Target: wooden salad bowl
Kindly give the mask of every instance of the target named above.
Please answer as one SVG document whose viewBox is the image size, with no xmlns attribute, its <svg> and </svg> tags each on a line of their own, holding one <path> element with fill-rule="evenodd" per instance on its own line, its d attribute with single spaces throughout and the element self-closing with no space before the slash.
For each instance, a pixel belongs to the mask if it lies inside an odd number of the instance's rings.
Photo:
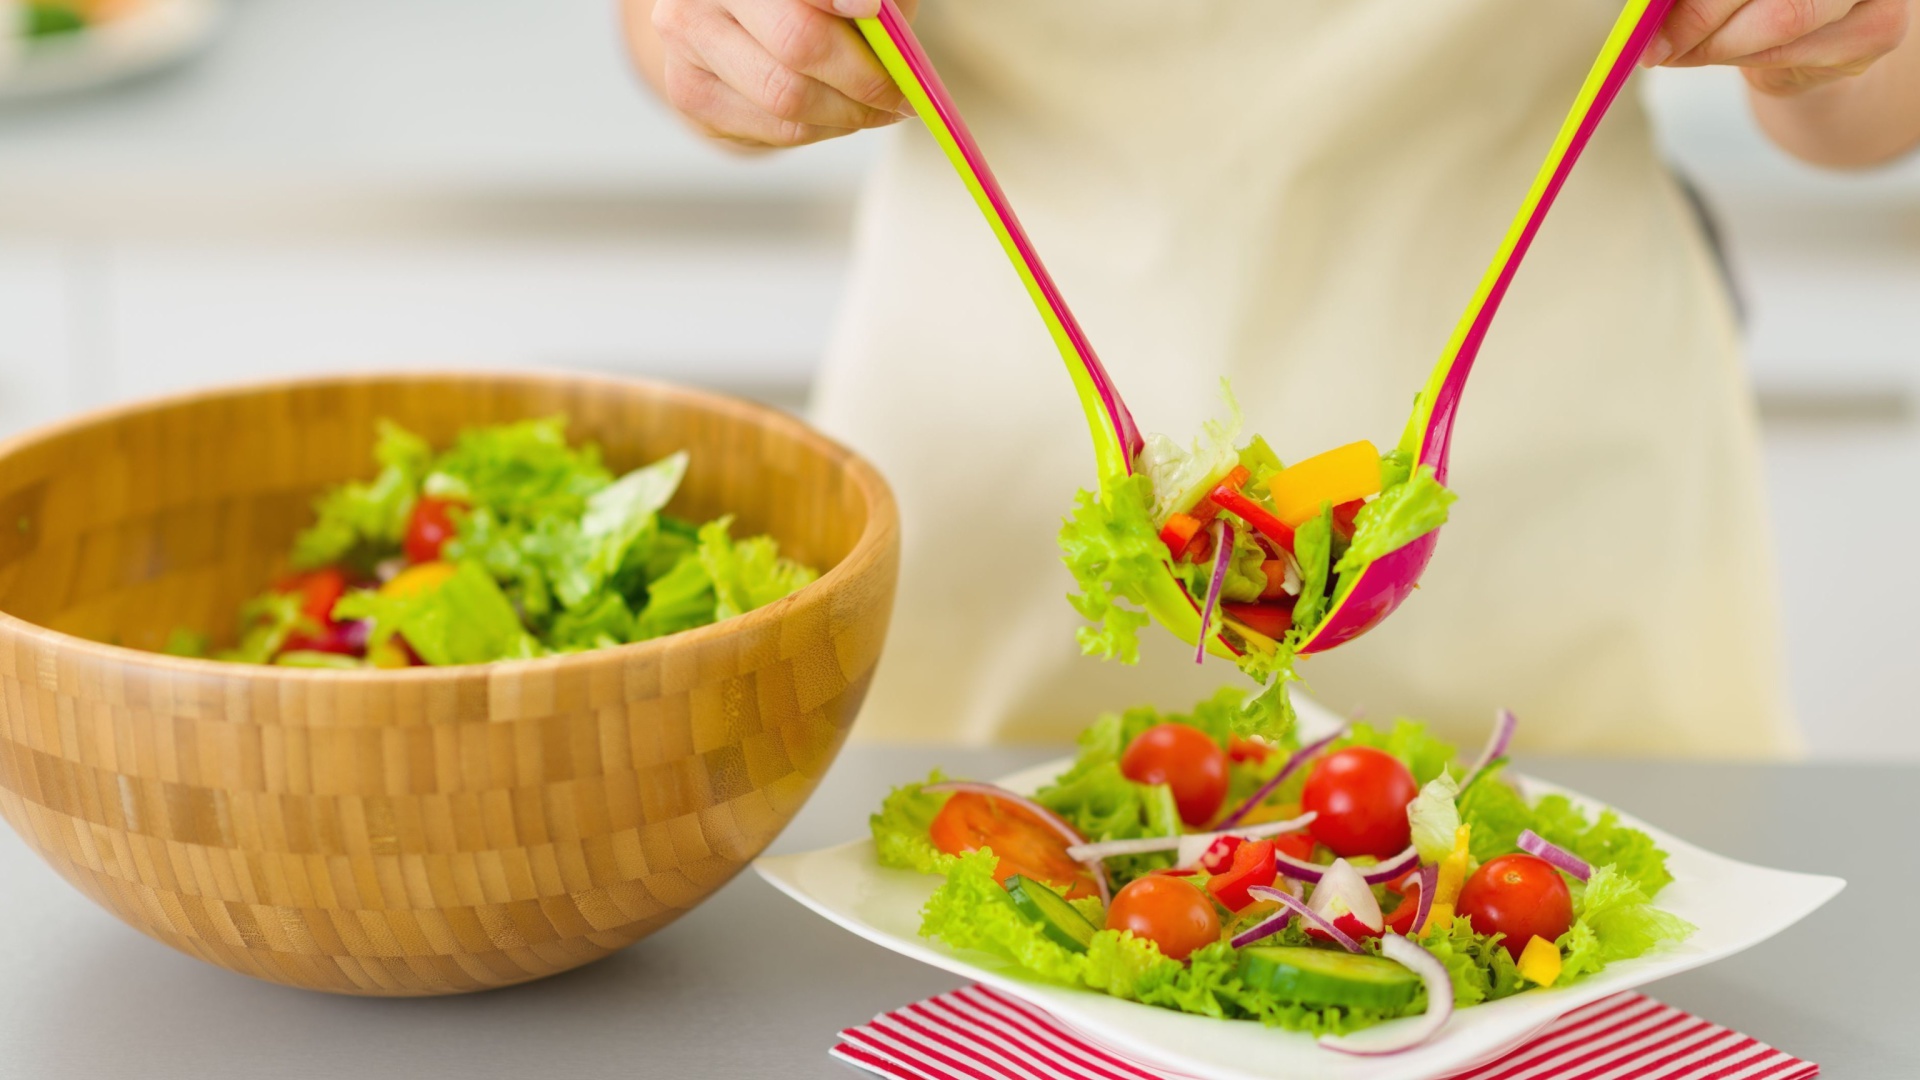
<svg viewBox="0 0 1920 1080">
<path fill-rule="evenodd" d="M 354 995 L 435 995 L 506 986 L 576 967 L 631 944 L 693 908 L 756 856 L 792 818 L 833 760 L 868 688 L 887 629 L 898 571 L 898 514 L 888 486 L 869 464 L 786 414 L 725 397 L 651 383 L 591 376 L 466 373 L 321 379 L 203 393 L 97 413 L 0 444 L 0 815 L 69 882 L 132 926 L 192 956 L 276 983 Z M 154 652 L 176 626 L 228 631 L 240 603 L 275 579 L 320 487 L 371 474 L 376 419 L 390 417 L 444 446 L 463 426 L 566 414 L 571 439 L 598 441 L 616 472 L 686 448 L 692 465 L 671 510 L 698 521 L 734 512 L 736 536 L 765 532 L 823 576 L 786 599 L 720 623 L 652 641 L 557 658 L 399 671 L 305 671 L 177 658 Z"/>
</svg>

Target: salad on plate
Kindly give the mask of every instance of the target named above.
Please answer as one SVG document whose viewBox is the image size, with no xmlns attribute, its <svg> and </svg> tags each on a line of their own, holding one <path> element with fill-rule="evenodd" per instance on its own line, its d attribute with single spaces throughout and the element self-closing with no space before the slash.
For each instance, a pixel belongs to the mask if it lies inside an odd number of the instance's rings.
<svg viewBox="0 0 1920 1080">
<path fill-rule="evenodd" d="M 870 822 L 879 863 L 945 877 L 921 911 L 921 935 L 1006 958 L 1035 977 L 1168 1009 L 1307 1032 L 1330 1049 L 1360 1054 L 1397 1053 L 1432 1038 L 1455 1009 L 1569 982 L 1685 938 L 1694 928 L 1653 903 L 1672 879 L 1664 850 L 1607 809 L 1591 816 L 1562 794 L 1528 798 L 1503 775 L 1515 720 L 1503 712 L 1487 747 L 1470 766 L 1416 722 L 1401 720 L 1385 730 L 1356 722 L 1303 746 L 1241 736 L 1236 730 L 1245 695 L 1229 688 L 1180 715 L 1142 708 L 1103 717 L 1084 733 L 1072 764 L 1029 797 L 994 785 L 935 776 L 893 790 Z M 1372 1033 L 1361 1030 L 1402 1016 L 1421 1019 Z"/>
<path fill-rule="evenodd" d="M 1419 428 L 1411 423 L 1401 445 L 1386 455 L 1362 440 L 1286 465 L 1259 434 L 1242 440 L 1242 413 L 1223 381 L 1228 416 L 1206 424 L 1188 449 L 1163 434 L 1148 435 L 1131 474 L 1080 492 L 1058 536 L 1062 555 L 1079 588 L 1069 599 L 1090 624 L 1077 632 L 1086 654 L 1134 663 L 1153 590 L 1170 568 L 1200 616 L 1198 662 L 1217 634 L 1242 670 L 1264 686 L 1233 722 L 1239 734 L 1283 738 L 1295 719 L 1287 692 L 1295 653 L 1371 562 L 1444 525 L 1454 494 L 1438 482 L 1430 465 L 1414 468 Z"/>
<path fill-rule="evenodd" d="M 572 652 L 640 641 L 706 625 L 776 601 L 816 579 L 816 571 L 781 556 L 772 537 L 733 538 L 730 515 L 697 525 L 665 511 L 688 469 L 683 451 L 615 477 L 594 445 L 569 446 L 562 417 L 467 429 L 444 451 L 395 423 L 382 422 L 374 455 L 381 469 L 372 480 L 335 485 L 314 500 L 315 519 L 293 542 L 288 576 L 242 607 L 237 644 L 215 651 L 199 632 L 175 631 L 168 652 L 248 663 L 333 668 L 471 664 Z"/>
</svg>

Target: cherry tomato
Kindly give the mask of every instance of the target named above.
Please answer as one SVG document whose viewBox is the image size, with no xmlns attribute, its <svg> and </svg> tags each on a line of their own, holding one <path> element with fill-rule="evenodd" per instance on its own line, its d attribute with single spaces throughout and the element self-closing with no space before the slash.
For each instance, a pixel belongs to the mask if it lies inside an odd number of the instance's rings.
<svg viewBox="0 0 1920 1080">
<path fill-rule="evenodd" d="M 1302 808 L 1319 814 L 1310 827 L 1315 838 L 1339 856 L 1387 858 L 1402 851 L 1411 840 L 1406 807 L 1417 794 L 1418 788 L 1409 770 L 1390 754 L 1369 747 L 1349 747 L 1322 758 L 1314 767 L 1303 789 Z"/>
<path fill-rule="evenodd" d="M 456 534 L 457 528 L 450 512 L 456 509 L 465 509 L 466 505 L 463 501 L 423 495 L 417 499 L 409 520 L 402 547 L 409 562 L 419 564 L 438 560 L 446 542 Z"/>
<path fill-rule="evenodd" d="M 1270 839 L 1246 842 L 1235 850 L 1231 867 L 1223 872 L 1217 872 L 1208 880 L 1207 887 L 1217 901 L 1231 911 L 1238 911 L 1253 901 L 1249 891 L 1252 887 L 1273 885 L 1278 875 L 1274 854 L 1275 845 Z"/>
<path fill-rule="evenodd" d="M 1199 948 L 1220 940 L 1220 924 L 1214 903 L 1199 889 L 1184 879 L 1168 876 L 1150 875 L 1136 879 L 1118 893 L 1108 909 L 1106 928 L 1128 931 L 1139 937 L 1152 940 L 1168 958 L 1182 960 Z"/>
<path fill-rule="evenodd" d="M 1557 869 L 1535 856 L 1517 853 L 1498 857 L 1484 864 L 1467 879 L 1456 904 L 1456 912 L 1469 918 L 1476 933 L 1505 935 L 1501 943 L 1516 960 L 1534 935 L 1553 943 L 1572 926 L 1573 915 L 1570 891 Z"/>
<path fill-rule="evenodd" d="M 1258 739 L 1232 735 L 1229 742 L 1228 754 L 1231 761 L 1237 763 L 1262 763 L 1273 753 L 1273 748 L 1265 742 Z"/>
<path fill-rule="evenodd" d="M 989 847 L 997 859 L 995 878 L 1002 882 L 1016 873 L 1065 890 L 1068 899 L 1097 894 L 1094 883 L 1084 868 L 1067 856 L 1067 841 L 1023 807 L 971 791 L 952 794 L 928 827 L 931 840 L 941 852 L 957 855 Z"/>
<path fill-rule="evenodd" d="M 1142 784 L 1168 784 L 1182 819 L 1189 827 L 1207 823 L 1220 809 L 1228 788 L 1228 756 L 1210 736 L 1188 724 L 1164 723 L 1145 730 L 1126 747 L 1119 766 L 1127 778 Z"/>
<path fill-rule="evenodd" d="M 1222 602 L 1220 608 L 1235 621 L 1264 636 L 1277 640 L 1283 637 L 1292 628 L 1293 606 L 1290 597 L 1287 602 L 1257 602 L 1253 603 L 1233 602 Z"/>
</svg>

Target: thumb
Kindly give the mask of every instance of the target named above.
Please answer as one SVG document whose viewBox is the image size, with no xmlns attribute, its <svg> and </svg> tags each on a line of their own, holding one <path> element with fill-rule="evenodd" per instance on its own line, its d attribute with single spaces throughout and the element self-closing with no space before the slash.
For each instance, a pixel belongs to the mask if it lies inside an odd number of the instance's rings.
<svg viewBox="0 0 1920 1080">
<path fill-rule="evenodd" d="M 881 0 L 805 0 L 806 3 L 828 13 L 849 18 L 872 18 L 878 15 L 881 5 Z"/>
</svg>

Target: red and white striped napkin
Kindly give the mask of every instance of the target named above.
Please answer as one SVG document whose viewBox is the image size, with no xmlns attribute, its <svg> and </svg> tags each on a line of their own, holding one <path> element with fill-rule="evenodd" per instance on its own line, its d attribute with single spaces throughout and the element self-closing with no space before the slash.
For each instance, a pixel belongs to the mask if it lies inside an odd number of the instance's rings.
<svg viewBox="0 0 1920 1080">
<path fill-rule="evenodd" d="M 1042 1010 L 989 987 L 974 985 L 881 1015 L 872 1022 L 842 1031 L 833 1056 L 881 1076 L 908 1080 L 1191 1080 L 1132 1060 L 1083 1037 Z M 1498 1060 L 1457 1075 L 1449 1080 L 1805 1080 L 1818 1076 L 1819 1066 L 1634 992 L 1624 992 L 1571 1012 L 1526 1044 Z"/>
</svg>

